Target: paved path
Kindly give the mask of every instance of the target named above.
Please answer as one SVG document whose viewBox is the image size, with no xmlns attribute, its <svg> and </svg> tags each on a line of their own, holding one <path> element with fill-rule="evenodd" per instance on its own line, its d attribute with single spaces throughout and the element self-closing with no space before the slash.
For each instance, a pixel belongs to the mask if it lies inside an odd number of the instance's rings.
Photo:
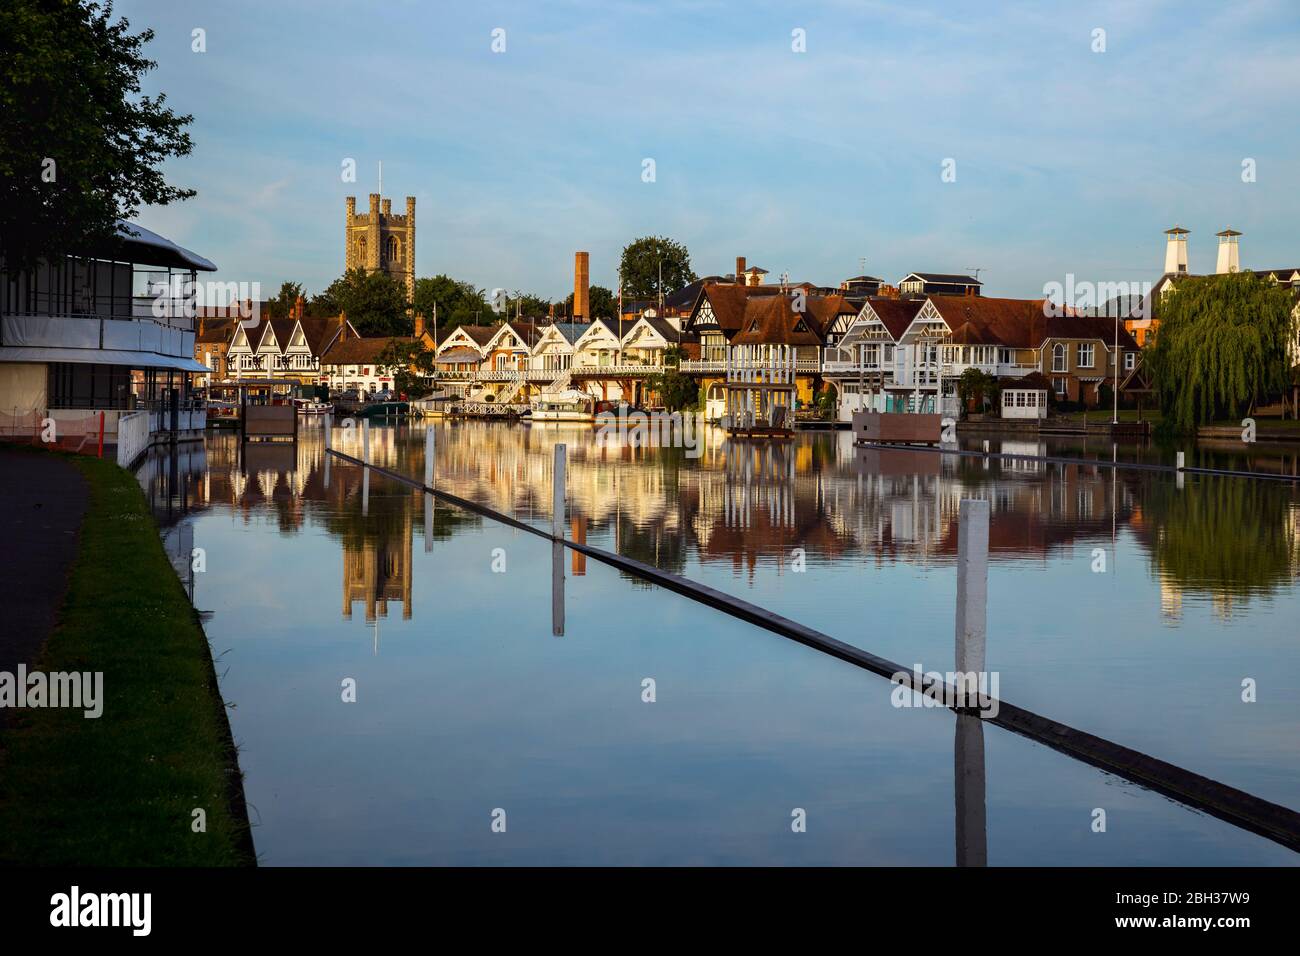
<svg viewBox="0 0 1300 956">
<path fill-rule="evenodd" d="M 15 674 L 18 663 L 31 664 L 54 627 L 67 586 L 69 569 L 78 552 L 79 532 L 88 504 L 88 485 L 72 463 L 51 454 L 8 449 L 0 445 L 0 582 L 3 623 L 0 627 L 0 670 Z M 7 709 L 0 709 L 0 723 L 4 722 Z"/>
</svg>

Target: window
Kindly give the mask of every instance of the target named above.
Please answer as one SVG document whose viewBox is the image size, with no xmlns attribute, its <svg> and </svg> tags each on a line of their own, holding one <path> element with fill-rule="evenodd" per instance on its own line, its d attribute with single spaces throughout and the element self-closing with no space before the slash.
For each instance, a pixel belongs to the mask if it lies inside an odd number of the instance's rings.
<svg viewBox="0 0 1300 956">
<path fill-rule="evenodd" d="M 1090 368 L 1094 367 L 1095 352 L 1095 344 L 1081 344 L 1077 345 L 1077 366 L 1081 368 Z"/>
<path fill-rule="evenodd" d="M 1068 397 L 1068 379 L 1063 377 L 1053 378 L 1053 388 L 1057 395 L 1064 398 Z"/>
<path fill-rule="evenodd" d="M 1052 371 L 1057 372 L 1067 371 L 1066 348 L 1063 343 L 1058 343 L 1053 346 L 1053 352 Z"/>
<path fill-rule="evenodd" d="M 1124 356 L 1124 367 L 1126 371 L 1130 371 L 1134 369 L 1136 365 L 1137 354 L 1134 352 L 1127 352 Z"/>
<path fill-rule="evenodd" d="M 1004 348 L 998 350 L 998 360 L 999 364 L 1008 365 L 1013 364 L 1013 357 L 1012 350 Z"/>
</svg>

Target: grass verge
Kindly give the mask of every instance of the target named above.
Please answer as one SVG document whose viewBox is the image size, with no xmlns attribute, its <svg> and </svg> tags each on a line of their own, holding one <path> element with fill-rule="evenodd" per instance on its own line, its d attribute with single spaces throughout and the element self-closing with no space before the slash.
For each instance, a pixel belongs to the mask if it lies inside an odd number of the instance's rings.
<svg viewBox="0 0 1300 956">
<path fill-rule="evenodd" d="M 205 634 L 165 553 L 143 495 L 133 476 L 109 461 L 71 457 L 88 482 L 90 500 L 59 621 L 34 667 L 40 671 L 103 672 L 103 716 L 87 720 L 80 709 L 28 709 L 11 711 L 10 725 L 0 735 L 0 863 L 49 866 L 250 866 L 254 861 L 237 761 Z M 206 832 L 194 832 L 194 809 L 206 811 Z"/>
</svg>

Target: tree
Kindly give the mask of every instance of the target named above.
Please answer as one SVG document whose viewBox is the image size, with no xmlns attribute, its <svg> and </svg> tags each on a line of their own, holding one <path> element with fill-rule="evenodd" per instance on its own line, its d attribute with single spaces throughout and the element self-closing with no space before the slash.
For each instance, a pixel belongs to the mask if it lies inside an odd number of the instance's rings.
<svg viewBox="0 0 1300 956">
<path fill-rule="evenodd" d="M 415 396 L 423 390 L 434 369 L 433 363 L 434 353 L 421 345 L 418 341 L 396 339 L 387 345 L 377 360 L 378 365 L 392 369 L 393 373 L 395 391 L 401 395 Z"/>
<path fill-rule="evenodd" d="M 699 390 L 696 381 L 679 370 L 680 362 L 684 356 L 683 350 L 677 346 L 669 346 L 664 352 L 662 369 L 650 376 L 647 380 L 648 388 L 659 396 L 661 402 L 670 412 L 694 408 L 698 400 Z"/>
<path fill-rule="evenodd" d="M 303 295 L 303 287 L 300 283 L 286 282 L 282 283 L 278 294 L 267 304 L 272 318 L 280 318 L 290 315 L 298 297 Z"/>
<path fill-rule="evenodd" d="M 125 18 L 113 23 L 111 2 L 102 8 L 86 1 L 51 3 L 40 0 L 8 0 L 0 25 L 0 180 L 0 253 L 11 270 L 111 242 L 117 235 L 117 220 L 134 218 L 142 205 L 163 205 L 193 197 L 196 191 L 167 185 L 159 166 L 168 158 L 189 155 L 193 145 L 185 128 L 193 119 L 165 107 L 166 95 L 140 96 L 141 77 L 158 65 L 142 55 L 143 46 L 154 38 L 151 29 L 133 35 Z"/>
<path fill-rule="evenodd" d="M 1248 272 L 1180 279 L 1157 306 L 1158 329 L 1146 355 L 1154 389 L 1161 399 L 1165 422 L 1176 431 L 1192 431 L 1201 423 L 1224 417 L 1238 419 L 1261 399 L 1282 392 L 1290 382 L 1290 348 L 1296 337 L 1293 296 L 1288 289 L 1263 280 Z"/>
<path fill-rule="evenodd" d="M 956 388 L 961 408 L 961 414 L 965 416 L 969 401 L 973 399 L 978 400 L 981 413 L 985 408 L 987 402 L 994 402 L 999 391 L 999 385 L 996 377 L 987 373 L 976 367 L 971 367 L 966 369 L 958 379 Z"/>
<path fill-rule="evenodd" d="M 589 287 L 588 294 L 590 316 L 585 318 L 616 318 L 620 312 L 616 293 L 602 286 L 594 285 Z M 573 316 L 573 294 L 571 293 L 565 298 L 564 305 L 565 311 L 569 316 Z"/>
<path fill-rule="evenodd" d="M 548 315 L 550 306 L 550 301 L 538 296 L 515 290 L 509 297 L 507 310 L 511 319 L 517 315 L 526 319 L 530 317 L 544 317 Z"/>
<path fill-rule="evenodd" d="M 470 283 L 441 274 L 434 277 L 423 277 L 416 280 L 414 292 L 414 312 L 425 316 L 432 323 L 436 314 L 438 328 L 449 330 L 461 324 L 485 324 L 494 316 L 484 297 L 484 291 Z"/>
<path fill-rule="evenodd" d="M 333 282 L 322 295 L 340 311 L 346 313 L 348 320 L 362 336 L 410 335 L 412 330 L 410 319 L 406 314 L 407 304 L 404 286 L 384 271 L 369 272 L 355 267 Z"/>
<path fill-rule="evenodd" d="M 686 286 L 697 278 L 691 267 L 689 252 L 684 245 L 663 237 L 642 237 L 633 241 L 623 249 L 620 264 L 624 298 L 643 299 L 657 298 L 661 290 L 665 295 Z"/>
</svg>

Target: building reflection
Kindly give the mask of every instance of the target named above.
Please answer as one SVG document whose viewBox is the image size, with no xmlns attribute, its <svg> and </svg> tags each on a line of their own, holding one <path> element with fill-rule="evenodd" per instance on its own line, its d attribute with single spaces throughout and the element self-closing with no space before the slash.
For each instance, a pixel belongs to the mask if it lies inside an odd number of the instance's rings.
<svg viewBox="0 0 1300 956">
<path fill-rule="evenodd" d="M 569 535 L 674 572 L 687 573 L 691 561 L 725 566 L 752 579 L 764 565 L 780 572 L 801 548 L 810 566 L 820 563 L 947 565 L 956 559 L 958 508 L 963 497 L 990 501 L 990 561 L 1043 561 L 1101 547 L 1113 559 L 1120 537 L 1136 545 L 1148 563 L 1116 569 L 1118 574 L 1150 574 L 1165 618 L 1178 621 L 1190 594 L 1225 618 L 1253 597 L 1295 585 L 1300 562 L 1300 498 L 1287 483 L 1228 479 L 1189 479 L 1180 490 L 1166 473 L 1109 470 L 1101 464 L 1064 464 L 942 455 L 926 450 L 877 450 L 856 448 L 847 432 L 801 437 L 792 442 L 728 441 L 710 429 L 694 456 L 681 448 L 596 442 L 592 428 L 544 429 L 467 422 L 438 426 L 438 487 L 526 521 L 549 525 L 552 447 L 559 440 L 568 444 Z M 412 617 L 412 541 L 424 533 L 426 546 L 482 519 L 452 507 L 432 505 L 414 490 L 377 482 L 382 492 L 363 496 L 361 468 L 335 460 L 327 483 L 323 436 L 318 429 L 304 429 L 297 444 L 242 446 L 236 435 L 219 433 L 172 456 L 155 449 L 141 469 L 141 482 L 164 526 L 191 510 L 221 506 L 245 522 L 273 520 L 283 533 L 297 533 L 309 522 L 322 525 L 341 543 L 341 613 L 349 619 L 360 602 L 367 623 L 390 615 L 389 603 L 401 604 L 403 620 Z M 422 428 L 373 429 L 373 460 L 408 475 L 423 472 Z M 1044 442 L 993 439 L 991 452 L 1042 456 L 1050 450 Z M 571 551 L 569 566 L 575 577 L 586 574 L 586 557 Z M 184 541 L 171 545 L 179 571 Z M 1272 470 L 1288 471 L 1296 462 L 1278 460 Z M 1125 457 L 1155 456 L 1155 452 L 1125 450 Z"/>
</svg>

